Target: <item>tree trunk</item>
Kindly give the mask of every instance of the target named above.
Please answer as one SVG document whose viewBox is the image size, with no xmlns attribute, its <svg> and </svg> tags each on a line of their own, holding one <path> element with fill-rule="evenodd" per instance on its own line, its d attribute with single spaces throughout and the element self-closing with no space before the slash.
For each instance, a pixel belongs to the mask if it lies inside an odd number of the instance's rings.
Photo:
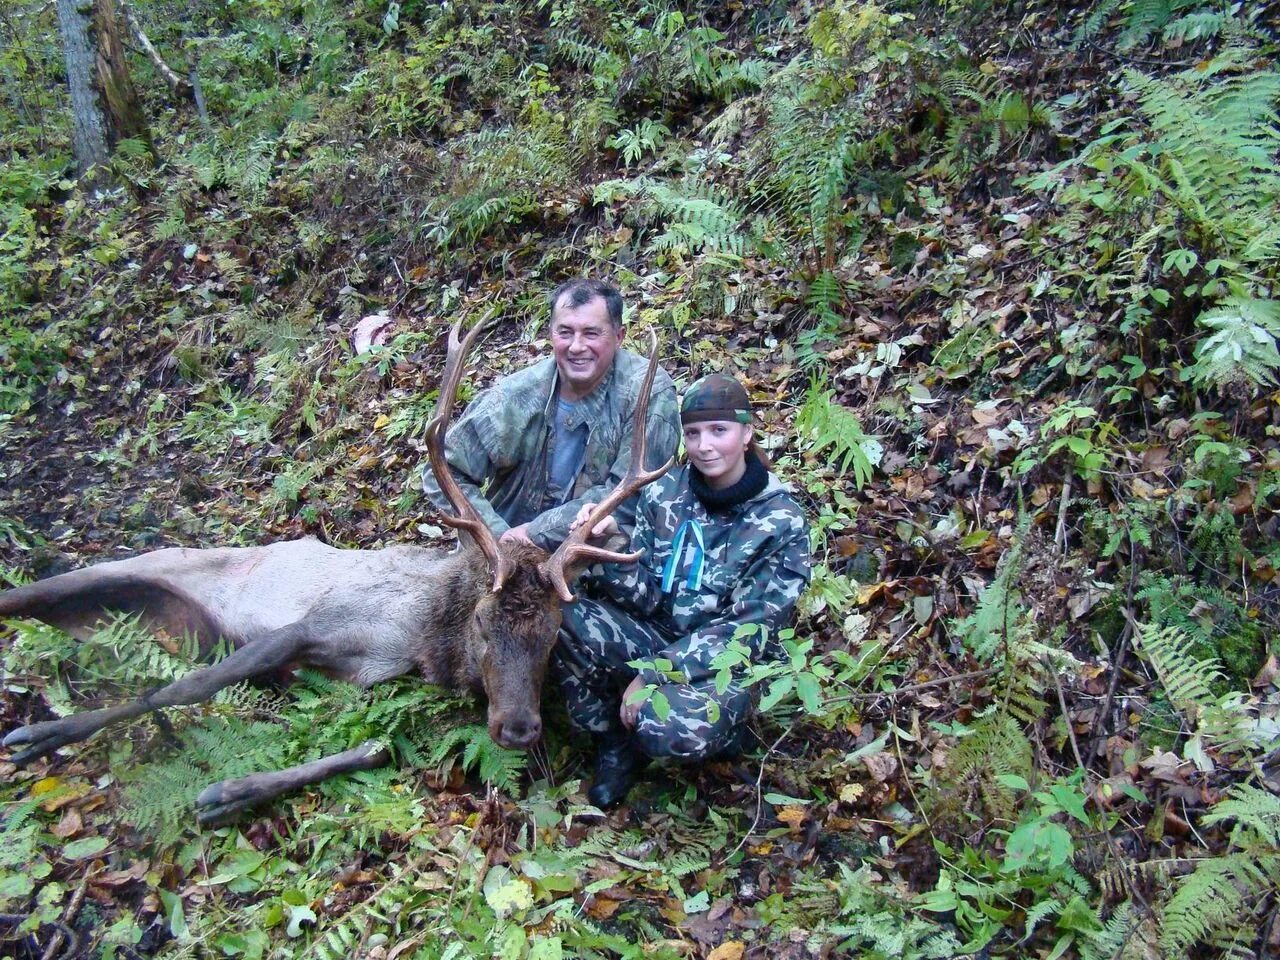
<svg viewBox="0 0 1280 960">
<path fill-rule="evenodd" d="M 127 68 L 121 36 L 121 20 L 113 0 L 56 0 L 74 119 L 73 144 L 78 168 L 82 174 L 91 167 L 104 164 L 111 150 L 124 138 L 139 138 L 151 146 L 148 128 Z"/>
<path fill-rule="evenodd" d="M 119 14 L 114 0 L 94 0 L 94 20 L 97 33 L 97 51 L 96 68 L 98 84 L 108 121 L 108 142 L 113 148 L 121 139 L 136 138 L 151 146 L 150 135 L 137 93 L 128 71 L 122 40 L 123 19 Z"/>
<path fill-rule="evenodd" d="M 96 53 L 92 32 L 91 5 L 85 0 L 57 0 L 58 17 L 73 113 L 73 147 L 79 172 L 83 174 L 91 167 L 105 163 L 109 152 L 105 117 L 99 103 L 94 81 Z"/>
</svg>

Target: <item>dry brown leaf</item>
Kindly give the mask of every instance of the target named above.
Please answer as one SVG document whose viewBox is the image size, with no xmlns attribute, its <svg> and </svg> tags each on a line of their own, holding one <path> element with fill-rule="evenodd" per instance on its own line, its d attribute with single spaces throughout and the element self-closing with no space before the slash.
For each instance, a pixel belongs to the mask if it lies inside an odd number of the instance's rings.
<svg viewBox="0 0 1280 960">
<path fill-rule="evenodd" d="M 717 947 L 708 954 L 708 960 L 741 960 L 745 950 L 745 945 L 737 941 L 727 941 Z"/>
<path fill-rule="evenodd" d="M 808 818 L 808 811 L 804 806 L 786 806 L 778 809 L 777 814 L 777 819 L 786 824 L 794 830 L 799 828 Z"/>
<path fill-rule="evenodd" d="M 879 783 L 883 783 L 896 774 L 898 767 L 898 762 L 895 757 L 887 753 L 881 753 L 863 758 L 863 762 L 873 780 Z"/>
<path fill-rule="evenodd" d="M 586 906 L 586 910 L 595 920 L 607 920 L 620 908 L 621 901 L 595 895 Z"/>
<path fill-rule="evenodd" d="M 61 839 L 67 839 L 79 833 L 83 828 L 83 820 L 79 810 L 72 808 L 65 812 L 57 824 L 52 827 L 50 832 L 55 836 Z"/>
</svg>

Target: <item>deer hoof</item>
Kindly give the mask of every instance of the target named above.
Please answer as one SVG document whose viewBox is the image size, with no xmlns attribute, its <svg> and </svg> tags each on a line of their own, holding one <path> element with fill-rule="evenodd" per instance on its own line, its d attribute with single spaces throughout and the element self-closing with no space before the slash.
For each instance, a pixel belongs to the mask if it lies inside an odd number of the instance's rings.
<svg viewBox="0 0 1280 960">
<path fill-rule="evenodd" d="M 8 748 L 27 747 L 11 757 L 11 762 L 21 766 L 53 752 L 63 746 L 83 739 L 84 733 L 65 721 L 75 718 L 66 718 L 62 720 L 49 721 L 32 724 L 13 731 L 4 738 L 3 745 Z"/>
<path fill-rule="evenodd" d="M 247 810 L 266 799 L 259 791 L 252 788 L 252 776 L 243 778 L 221 781 L 205 788 L 196 798 L 195 805 L 198 826 L 206 828 L 219 827 L 232 822 Z"/>
</svg>

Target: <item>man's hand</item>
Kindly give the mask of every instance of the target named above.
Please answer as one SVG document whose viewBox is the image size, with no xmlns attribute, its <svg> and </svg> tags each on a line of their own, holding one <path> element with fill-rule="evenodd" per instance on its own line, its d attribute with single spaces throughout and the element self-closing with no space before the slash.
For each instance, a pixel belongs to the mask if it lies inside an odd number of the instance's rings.
<svg viewBox="0 0 1280 960">
<path fill-rule="evenodd" d="M 528 523 L 509 528 L 499 537 L 499 541 L 507 543 L 520 542 L 532 545 L 533 543 L 527 532 L 529 524 Z"/>
<path fill-rule="evenodd" d="M 640 691 L 644 689 L 645 685 L 641 677 L 637 675 L 627 687 L 623 694 L 619 712 L 620 719 L 628 730 L 634 730 L 640 710 L 645 701 L 631 703 L 632 698 Z"/>
<path fill-rule="evenodd" d="M 599 540 L 615 535 L 620 531 L 617 522 L 611 515 L 598 522 L 590 534 L 590 539 Z M 588 502 L 582 506 L 570 527 L 570 533 L 587 521 L 591 512 L 595 508 L 596 504 Z"/>
</svg>

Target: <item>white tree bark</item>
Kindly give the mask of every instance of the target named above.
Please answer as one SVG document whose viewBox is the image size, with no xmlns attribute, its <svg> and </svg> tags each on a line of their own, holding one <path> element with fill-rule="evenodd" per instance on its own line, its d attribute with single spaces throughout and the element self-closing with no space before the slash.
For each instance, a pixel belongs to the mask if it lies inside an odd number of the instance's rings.
<svg viewBox="0 0 1280 960">
<path fill-rule="evenodd" d="M 105 163 L 108 158 L 108 146 L 106 122 L 95 85 L 95 70 L 96 48 L 92 33 L 93 0 L 57 0 L 58 18 L 74 118 L 73 146 L 78 168 L 82 174 L 91 167 Z"/>
</svg>

